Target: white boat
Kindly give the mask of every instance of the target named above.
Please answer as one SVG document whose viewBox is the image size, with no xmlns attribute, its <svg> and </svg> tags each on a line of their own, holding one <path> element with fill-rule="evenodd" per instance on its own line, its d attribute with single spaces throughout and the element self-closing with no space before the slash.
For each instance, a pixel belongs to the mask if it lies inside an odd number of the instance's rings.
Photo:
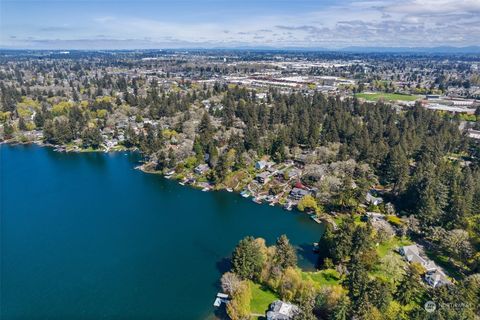
<svg viewBox="0 0 480 320">
<path fill-rule="evenodd" d="M 258 198 L 253 198 L 253 200 L 252 201 L 258 204 L 261 204 L 262 202 L 262 200 L 261 199 L 257 197 Z"/>
<path fill-rule="evenodd" d="M 233 189 L 231 188 L 227 188 L 225 189 L 229 192 L 233 192 Z"/>
</svg>

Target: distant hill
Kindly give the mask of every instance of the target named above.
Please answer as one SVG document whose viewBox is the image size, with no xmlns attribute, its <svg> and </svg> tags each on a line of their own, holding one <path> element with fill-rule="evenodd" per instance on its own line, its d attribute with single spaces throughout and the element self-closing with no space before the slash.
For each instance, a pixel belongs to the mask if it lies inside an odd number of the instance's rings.
<svg viewBox="0 0 480 320">
<path fill-rule="evenodd" d="M 393 53 L 456 53 L 480 53 L 480 46 L 455 47 L 451 46 L 425 47 L 368 47 L 352 46 L 336 50 L 335 51 L 355 52 L 368 53 L 378 52 Z"/>
</svg>

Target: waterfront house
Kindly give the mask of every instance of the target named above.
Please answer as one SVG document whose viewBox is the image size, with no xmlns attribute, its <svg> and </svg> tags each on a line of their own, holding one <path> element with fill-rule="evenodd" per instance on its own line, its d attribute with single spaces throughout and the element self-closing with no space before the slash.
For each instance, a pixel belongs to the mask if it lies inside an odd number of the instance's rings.
<svg viewBox="0 0 480 320">
<path fill-rule="evenodd" d="M 290 195 L 290 197 L 295 200 L 299 200 L 305 196 L 310 194 L 310 192 L 306 190 L 295 187 L 291 190 Z"/>
<path fill-rule="evenodd" d="M 296 306 L 292 304 L 279 300 L 277 300 L 272 303 L 269 308 L 269 311 L 267 311 L 266 316 L 267 320 L 289 320 L 294 318 L 299 312 L 299 308 Z"/>
<path fill-rule="evenodd" d="M 255 176 L 255 178 L 259 183 L 264 184 L 269 181 L 270 176 L 269 172 L 263 172 Z"/>
<path fill-rule="evenodd" d="M 197 174 L 201 175 L 205 173 L 209 170 L 209 168 L 208 164 L 201 164 L 196 167 L 195 166 L 194 172 Z"/>
</svg>

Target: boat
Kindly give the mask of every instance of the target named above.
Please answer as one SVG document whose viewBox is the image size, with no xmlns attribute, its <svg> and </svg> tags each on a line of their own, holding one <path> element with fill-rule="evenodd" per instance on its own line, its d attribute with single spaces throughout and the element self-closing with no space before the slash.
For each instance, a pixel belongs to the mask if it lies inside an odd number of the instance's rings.
<svg viewBox="0 0 480 320">
<path fill-rule="evenodd" d="M 178 183 L 183 186 L 185 185 L 185 182 L 184 183 L 183 181 Z"/>
<path fill-rule="evenodd" d="M 206 187 L 201 190 L 204 192 L 206 192 L 210 190 L 208 187 Z"/>
<path fill-rule="evenodd" d="M 252 201 L 258 204 L 261 204 L 262 202 L 262 200 L 257 197 L 258 198 L 253 198 L 253 200 Z"/>
<path fill-rule="evenodd" d="M 225 189 L 229 192 L 233 192 L 233 189 L 231 188 L 227 188 Z"/>
<path fill-rule="evenodd" d="M 245 190 L 241 192 L 240 195 L 245 198 L 248 198 L 250 196 L 248 192 L 248 191 Z"/>
</svg>

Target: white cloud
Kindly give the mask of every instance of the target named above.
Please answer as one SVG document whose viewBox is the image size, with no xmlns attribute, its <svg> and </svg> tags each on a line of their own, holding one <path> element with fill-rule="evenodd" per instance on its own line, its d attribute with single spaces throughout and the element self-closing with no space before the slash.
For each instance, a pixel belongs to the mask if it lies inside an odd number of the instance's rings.
<svg viewBox="0 0 480 320">
<path fill-rule="evenodd" d="M 189 19 L 185 22 L 180 22 L 173 19 L 168 20 L 116 15 L 94 15 L 85 23 L 87 27 L 78 29 L 75 39 L 65 27 L 64 33 L 59 27 L 57 35 L 54 27 L 45 28 L 51 38 L 43 41 L 59 40 L 80 44 L 91 38 L 98 44 L 99 34 L 113 44 L 118 43 L 123 44 L 127 41 L 135 41 L 144 46 L 179 46 L 184 45 L 213 46 L 220 45 L 233 46 L 238 44 L 285 46 L 336 47 L 355 45 L 368 46 L 422 46 L 453 45 L 457 46 L 480 45 L 480 0 L 359 0 L 346 0 L 309 12 L 281 14 L 256 12 L 249 16 L 241 15 L 227 19 L 206 21 Z M 19 43 L 27 38 L 21 34 L 6 34 L 2 42 Z"/>
</svg>

